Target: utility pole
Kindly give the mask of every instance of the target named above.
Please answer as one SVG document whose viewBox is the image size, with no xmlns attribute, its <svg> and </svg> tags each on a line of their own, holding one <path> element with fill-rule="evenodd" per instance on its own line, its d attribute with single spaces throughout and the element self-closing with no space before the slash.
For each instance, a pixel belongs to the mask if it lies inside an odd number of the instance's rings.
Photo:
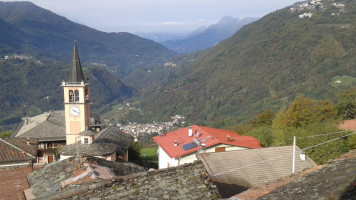
<svg viewBox="0 0 356 200">
<path fill-rule="evenodd" d="M 293 139 L 293 157 L 292 170 L 292 174 L 294 174 L 295 170 L 295 156 L 296 142 L 296 136 L 294 136 Z"/>
</svg>

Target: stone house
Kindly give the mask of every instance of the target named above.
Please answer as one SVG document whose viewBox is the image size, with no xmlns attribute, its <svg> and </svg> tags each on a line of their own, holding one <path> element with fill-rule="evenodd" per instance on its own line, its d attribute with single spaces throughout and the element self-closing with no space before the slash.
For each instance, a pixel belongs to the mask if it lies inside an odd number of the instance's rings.
<svg viewBox="0 0 356 200">
<path fill-rule="evenodd" d="M 53 112 L 48 112 L 32 117 L 25 117 L 18 127 L 14 131 L 11 136 L 11 138 L 23 138 L 38 139 L 38 150 L 35 163 L 41 163 L 39 164 L 47 163 L 51 163 L 56 160 L 55 155 L 55 149 L 61 146 L 65 145 L 65 135 L 64 112 L 62 111 L 51 111 Z"/>
<path fill-rule="evenodd" d="M 115 127 L 108 127 L 98 132 L 90 131 L 91 130 L 80 132 L 80 138 L 78 143 L 70 144 L 62 147 L 59 151 L 62 159 L 75 156 L 93 156 L 105 159 L 111 161 L 115 161 L 118 159 L 128 161 L 128 150 L 130 146 L 134 139 L 134 137 L 128 134 L 123 133 L 119 128 Z"/>
<path fill-rule="evenodd" d="M 0 168 L 7 168 L 23 166 L 33 166 L 33 164 L 36 160 L 38 140 L 34 139 L 16 138 L 0 138 Z"/>
</svg>

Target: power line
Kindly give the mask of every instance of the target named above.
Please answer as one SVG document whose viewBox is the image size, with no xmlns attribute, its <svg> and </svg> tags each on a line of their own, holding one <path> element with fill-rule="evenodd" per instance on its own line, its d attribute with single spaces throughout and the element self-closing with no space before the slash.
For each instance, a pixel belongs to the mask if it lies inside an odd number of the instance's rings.
<svg viewBox="0 0 356 200">
<path fill-rule="evenodd" d="M 342 138 L 355 134 L 356 132 L 355 132 L 348 134 L 334 139 L 321 143 L 314 145 L 313 146 L 302 149 L 303 151 L 306 150 L 317 147 L 318 146 L 320 146 L 326 144 L 330 142 L 335 141 Z"/>
<path fill-rule="evenodd" d="M 347 132 L 354 131 L 356 130 L 344 130 L 346 131 L 342 131 L 330 133 L 315 135 L 301 137 L 297 137 L 297 139 L 309 138 L 316 137 L 324 136 L 336 134 Z"/>
<path fill-rule="evenodd" d="M 337 134 L 351 131 L 356 131 L 354 130 L 343 130 L 345 131 L 340 131 L 336 132 L 328 133 L 316 135 L 307 136 L 299 137 L 296 138 L 297 140 L 306 138 L 319 137 L 324 136 Z M 294 139 L 288 139 L 288 140 L 278 143 L 272 146 L 273 147 L 277 146 L 281 144 L 286 143 L 293 140 Z"/>
</svg>

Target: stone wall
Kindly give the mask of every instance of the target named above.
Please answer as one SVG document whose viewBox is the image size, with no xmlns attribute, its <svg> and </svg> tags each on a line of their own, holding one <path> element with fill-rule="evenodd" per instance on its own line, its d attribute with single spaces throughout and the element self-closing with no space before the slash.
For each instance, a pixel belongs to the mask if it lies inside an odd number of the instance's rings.
<svg viewBox="0 0 356 200">
<path fill-rule="evenodd" d="M 179 167 L 140 173 L 121 177 L 114 180 L 110 183 L 99 186 L 94 184 L 90 186 L 88 190 L 83 193 L 70 197 L 73 199 L 103 199 L 101 198 L 110 199 L 152 199 L 150 200 L 159 199 L 219 199 L 220 196 L 216 187 L 207 174 L 202 163 L 200 162 L 196 162 L 193 164 L 187 164 Z"/>
</svg>

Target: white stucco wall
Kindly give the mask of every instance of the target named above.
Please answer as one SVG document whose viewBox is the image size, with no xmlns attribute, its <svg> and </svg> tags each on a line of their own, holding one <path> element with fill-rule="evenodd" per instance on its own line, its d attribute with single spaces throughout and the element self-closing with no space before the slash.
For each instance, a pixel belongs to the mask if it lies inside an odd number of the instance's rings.
<svg viewBox="0 0 356 200">
<path fill-rule="evenodd" d="M 158 148 L 159 160 L 159 169 L 162 169 L 174 166 L 178 166 L 178 159 L 174 158 L 170 158 L 168 154 L 159 146 Z"/>
<path fill-rule="evenodd" d="M 159 169 L 169 168 L 168 167 L 168 163 L 169 165 L 169 167 L 173 167 L 188 163 L 191 163 L 197 160 L 196 155 L 199 151 L 194 152 L 183 156 L 178 158 L 170 158 L 168 154 L 160 147 L 158 147 L 159 161 Z M 213 152 L 215 152 L 215 148 L 218 147 L 225 147 L 225 151 L 242 150 L 247 148 L 235 146 L 227 145 L 223 144 L 219 144 L 214 146 L 209 147 L 206 149 L 206 153 Z"/>
</svg>

